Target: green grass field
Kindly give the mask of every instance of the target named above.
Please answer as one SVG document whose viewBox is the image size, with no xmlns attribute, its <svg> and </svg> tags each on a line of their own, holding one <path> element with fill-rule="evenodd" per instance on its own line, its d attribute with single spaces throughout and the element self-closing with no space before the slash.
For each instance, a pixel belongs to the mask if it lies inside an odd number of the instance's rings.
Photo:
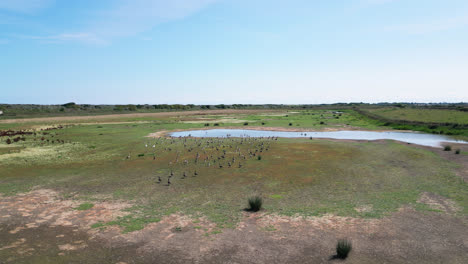
<svg viewBox="0 0 468 264">
<path fill-rule="evenodd" d="M 454 110 L 427 109 L 406 108 L 381 108 L 379 109 L 369 110 L 370 112 L 389 119 L 400 120 L 415 121 L 431 123 L 449 123 L 468 124 L 468 113 L 466 112 Z"/>
<path fill-rule="evenodd" d="M 128 231 L 142 229 L 145 224 L 158 221 L 165 215 L 180 213 L 196 217 L 206 217 L 220 228 L 234 226 L 239 220 L 250 196 L 259 194 L 264 200 L 265 212 L 286 215 L 318 216 L 329 213 L 343 216 L 366 217 L 381 217 L 407 205 L 423 210 L 430 209 L 415 203 L 423 192 L 434 193 L 452 200 L 461 208 L 460 214 L 468 214 L 468 185 L 453 173 L 457 165 L 447 161 L 430 151 L 389 141 L 383 142 L 342 142 L 326 140 L 294 139 L 263 140 L 217 139 L 179 139 L 151 138 L 145 137 L 152 132 L 180 129 L 215 127 L 238 126 L 257 126 L 323 129 L 344 129 L 349 128 L 382 129 L 374 122 L 352 111 L 337 114 L 327 110 L 270 113 L 193 116 L 189 114 L 183 116 L 126 118 L 110 124 L 105 120 L 99 120 L 99 125 L 80 121 L 63 128 L 37 132 L 36 136 L 28 135 L 22 140 L 8 145 L 4 137 L 0 143 L 0 194 L 9 195 L 27 191 L 34 187 L 58 189 L 64 196 L 89 202 L 76 210 L 85 210 L 105 197 L 130 201 L 134 206 L 129 209 L 130 215 L 108 223 L 99 223 L 94 226 L 102 228 L 109 225 L 121 225 Z M 49 124 L 25 123 L 21 124 L 1 124 L 2 129 L 13 129 L 44 126 Z M 169 187 L 166 182 L 172 170 L 174 174 Z M 256 152 L 254 157 L 249 155 L 249 151 Z"/>
</svg>

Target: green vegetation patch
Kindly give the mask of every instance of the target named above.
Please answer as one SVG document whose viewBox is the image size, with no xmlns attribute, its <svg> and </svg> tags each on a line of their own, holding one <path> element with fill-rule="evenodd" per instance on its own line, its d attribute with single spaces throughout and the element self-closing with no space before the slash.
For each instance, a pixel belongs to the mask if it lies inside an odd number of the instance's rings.
<svg viewBox="0 0 468 264">
<path fill-rule="evenodd" d="M 77 210 L 88 210 L 94 207 L 94 204 L 90 203 L 83 203 L 79 205 L 79 206 L 73 209 Z"/>
<path fill-rule="evenodd" d="M 117 220 L 105 223 L 101 222 L 94 224 L 90 227 L 95 228 L 103 228 L 107 226 L 117 225 L 123 228 L 123 232 L 126 233 L 140 230 L 144 228 L 147 224 L 152 223 L 159 222 L 160 218 L 156 217 L 144 216 L 141 217 L 133 215 L 128 215 L 126 216 L 120 217 L 119 216 Z"/>
<path fill-rule="evenodd" d="M 468 124 L 468 112 L 453 110 L 431 109 L 405 108 L 384 108 L 368 110 L 373 113 L 389 119 L 403 120 L 412 121 L 416 121 L 430 123 L 449 123 Z"/>
</svg>

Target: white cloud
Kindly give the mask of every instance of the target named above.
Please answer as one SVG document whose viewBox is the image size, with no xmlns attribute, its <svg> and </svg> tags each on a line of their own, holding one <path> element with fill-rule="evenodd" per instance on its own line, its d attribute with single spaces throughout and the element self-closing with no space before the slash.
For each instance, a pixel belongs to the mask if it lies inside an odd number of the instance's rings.
<svg viewBox="0 0 468 264">
<path fill-rule="evenodd" d="M 92 27 L 90 31 L 103 38 L 124 37 L 134 35 L 151 29 L 157 25 L 166 22 L 182 19 L 193 14 L 208 5 L 217 0 L 173 0 L 169 1 L 165 0 L 122 0 L 112 10 L 102 13 L 102 15 Z"/>
<path fill-rule="evenodd" d="M 32 13 L 47 7 L 51 5 L 54 1 L 55 0 L 0 0 L 0 10 L 2 9 L 15 12 L 26 13 Z"/>
<path fill-rule="evenodd" d="M 115 5 L 108 10 L 95 12 L 93 17 L 87 22 L 88 26 L 77 32 L 70 32 L 37 38 L 54 41 L 76 41 L 88 43 L 107 43 L 116 38 L 133 36 L 149 30 L 160 24 L 176 20 L 183 19 L 199 11 L 203 8 L 219 0 L 173 0 L 169 1 L 165 0 L 119 0 Z"/>
<path fill-rule="evenodd" d="M 90 33 L 63 33 L 65 34 L 61 34 L 46 36 L 18 36 L 21 38 L 30 39 L 34 39 L 39 40 L 45 43 L 60 43 L 70 41 L 76 41 L 84 43 L 93 44 L 105 44 L 105 42 L 101 39 Z"/>
</svg>

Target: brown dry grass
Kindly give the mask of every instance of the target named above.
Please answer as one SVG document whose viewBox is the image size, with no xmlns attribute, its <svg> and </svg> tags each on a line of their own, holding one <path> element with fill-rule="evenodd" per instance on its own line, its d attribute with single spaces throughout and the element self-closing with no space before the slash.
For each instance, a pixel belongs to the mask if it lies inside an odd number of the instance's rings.
<svg viewBox="0 0 468 264">
<path fill-rule="evenodd" d="M 63 122 L 96 120 L 100 120 L 104 119 L 106 120 L 128 118 L 155 117 L 155 118 L 162 117 L 180 116 L 193 115 L 206 115 L 229 114 L 249 114 L 271 112 L 281 112 L 277 110 L 241 110 L 227 109 L 225 110 L 214 110 L 192 111 L 170 112 L 148 113 L 117 114 L 104 115 L 88 116 L 71 116 L 49 117 L 32 118 L 16 119 L 10 119 L 0 120 L 0 123 L 8 124 L 15 123 L 43 122 Z"/>
</svg>

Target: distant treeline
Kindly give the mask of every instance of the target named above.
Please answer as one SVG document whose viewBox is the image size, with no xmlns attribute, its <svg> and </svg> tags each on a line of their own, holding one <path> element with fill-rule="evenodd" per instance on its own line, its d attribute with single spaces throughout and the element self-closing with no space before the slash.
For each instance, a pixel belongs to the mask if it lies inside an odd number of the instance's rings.
<svg viewBox="0 0 468 264">
<path fill-rule="evenodd" d="M 102 105 L 78 104 L 72 102 L 59 105 L 18 104 L 0 104 L 0 109 L 3 113 L 0 118 L 9 118 L 29 116 L 85 115 L 102 114 L 141 112 L 182 111 L 212 109 L 337 109 L 369 109 L 383 107 L 409 107 L 420 108 L 443 109 L 449 109 L 463 111 L 468 111 L 468 103 L 433 103 L 429 104 L 411 103 L 379 103 L 375 104 L 361 103 L 347 103 L 325 104 L 228 104 L 206 105 L 184 104 L 136 104 L 114 105 Z"/>
</svg>

